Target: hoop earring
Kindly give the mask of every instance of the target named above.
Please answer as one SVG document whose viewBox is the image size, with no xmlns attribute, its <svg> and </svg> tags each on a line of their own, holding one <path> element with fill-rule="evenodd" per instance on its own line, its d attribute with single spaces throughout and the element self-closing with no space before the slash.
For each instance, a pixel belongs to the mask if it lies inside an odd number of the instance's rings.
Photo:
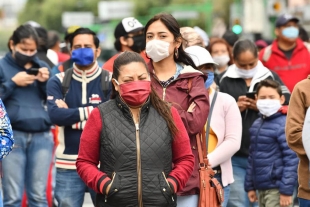
<svg viewBox="0 0 310 207">
<path fill-rule="evenodd" d="M 176 59 L 178 59 L 179 55 L 179 53 L 178 48 L 175 48 L 174 54 Z"/>
</svg>

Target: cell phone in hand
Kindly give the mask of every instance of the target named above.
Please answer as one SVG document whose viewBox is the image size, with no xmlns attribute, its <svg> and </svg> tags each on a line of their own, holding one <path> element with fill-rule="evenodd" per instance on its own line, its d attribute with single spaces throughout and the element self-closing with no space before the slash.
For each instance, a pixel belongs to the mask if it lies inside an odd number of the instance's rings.
<svg viewBox="0 0 310 207">
<path fill-rule="evenodd" d="M 246 95 L 247 99 L 248 98 L 256 100 L 255 99 L 256 92 L 247 92 Z"/>
<path fill-rule="evenodd" d="M 39 68 L 31 68 L 26 70 L 27 74 L 36 76 L 39 72 Z"/>
</svg>

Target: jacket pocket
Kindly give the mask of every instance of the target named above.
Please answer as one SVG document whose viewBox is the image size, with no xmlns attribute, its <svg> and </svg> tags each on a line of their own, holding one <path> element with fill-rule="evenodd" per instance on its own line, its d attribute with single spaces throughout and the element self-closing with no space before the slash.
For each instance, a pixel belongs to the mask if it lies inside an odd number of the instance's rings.
<svg viewBox="0 0 310 207">
<path fill-rule="evenodd" d="M 118 193 L 121 187 L 121 176 L 118 174 L 114 172 L 112 175 L 111 187 L 110 188 L 108 193 L 105 197 L 105 202 L 108 202 L 109 199 L 109 202 L 113 202 L 110 200 L 113 199 L 114 195 Z"/>
<path fill-rule="evenodd" d="M 160 189 L 161 193 L 162 193 L 166 200 L 168 204 L 175 204 L 176 202 L 176 197 L 170 186 L 169 182 L 167 181 L 166 176 L 164 172 L 163 172 L 159 175 Z"/>
</svg>

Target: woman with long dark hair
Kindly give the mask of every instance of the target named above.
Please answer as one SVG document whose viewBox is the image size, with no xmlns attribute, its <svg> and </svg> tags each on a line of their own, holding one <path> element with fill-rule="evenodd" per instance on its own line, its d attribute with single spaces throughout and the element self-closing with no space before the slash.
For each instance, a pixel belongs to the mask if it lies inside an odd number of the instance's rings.
<svg viewBox="0 0 310 207">
<path fill-rule="evenodd" d="M 158 207 L 176 207 L 176 192 L 183 189 L 192 172 L 194 164 L 194 157 L 191 151 L 188 135 L 177 110 L 161 100 L 151 86 L 150 77 L 144 59 L 136 52 L 124 52 L 114 61 L 112 81 L 114 85 L 112 99 L 93 110 L 88 120 L 81 137 L 79 154 L 76 165 L 79 174 L 86 184 L 97 192 L 96 207 L 108 207 L 131 206 L 147 207 L 151 206 Z M 100 171 L 97 167 L 100 162 Z"/>
<path fill-rule="evenodd" d="M 190 179 L 183 190 L 178 192 L 178 206 L 197 206 L 199 190 L 199 177 L 198 173 L 199 165 L 196 138 L 196 134 L 201 132 L 208 116 L 209 110 L 209 97 L 206 89 L 204 83 L 207 77 L 197 69 L 191 58 L 184 51 L 182 45 L 182 38 L 179 25 L 175 18 L 171 15 L 162 13 L 155 16 L 149 20 L 145 27 L 146 43 L 146 54 L 151 60 L 148 65 L 151 76 L 152 85 L 161 99 L 171 103 L 178 111 L 185 126 L 190 139 L 193 154 L 195 155 L 195 165 L 193 173 Z"/>
</svg>

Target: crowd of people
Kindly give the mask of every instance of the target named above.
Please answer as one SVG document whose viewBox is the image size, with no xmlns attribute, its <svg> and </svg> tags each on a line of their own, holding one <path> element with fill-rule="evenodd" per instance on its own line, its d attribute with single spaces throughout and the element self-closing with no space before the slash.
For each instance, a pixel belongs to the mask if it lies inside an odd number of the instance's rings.
<svg viewBox="0 0 310 207">
<path fill-rule="evenodd" d="M 0 199 L 0 206 L 11 207 L 83 207 L 85 193 L 89 193 L 95 207 L 137 206 L 196 207 L 199 202 L 199 163 L 197 135 L 204 133 L 206 125 L 211 127 L 206 135 L 209 165 L 224 191 L 223 207 L 286 207 L 293 206 L 296 196 L 301 207 L 310 207 L 309 167 L 310 149 L 308 142 L 310 115 L 307 110 L 310 105 L 309 75 L 310 71 L 310 49 L 309 38 L 300 25 L 299 19 L 287 14 L 279 16 L 275 24 L 276 39 L 269 45 L 263 40 L 254 41 L 242 38 L 228 30 L 222 37 L 210 37 L 199 27 L 181 27 L 171 14 L 161 13 L 154 16 L 144 26 L 134 17 L 123 18 L 116 27 L 114 33 L 116 54 L 104 63 L 97 61 L 101 53 L 100 42 L 96 34 L 88 28 L 74 26 L 67 28 L 63 44 L 57 32 L 47 30 L 35 22 L 27 22 L 16 29 L 8 41 L 8 52 L 0 61 L 0 113 L 0 148 L 2 192 Z"/>
</svg>

